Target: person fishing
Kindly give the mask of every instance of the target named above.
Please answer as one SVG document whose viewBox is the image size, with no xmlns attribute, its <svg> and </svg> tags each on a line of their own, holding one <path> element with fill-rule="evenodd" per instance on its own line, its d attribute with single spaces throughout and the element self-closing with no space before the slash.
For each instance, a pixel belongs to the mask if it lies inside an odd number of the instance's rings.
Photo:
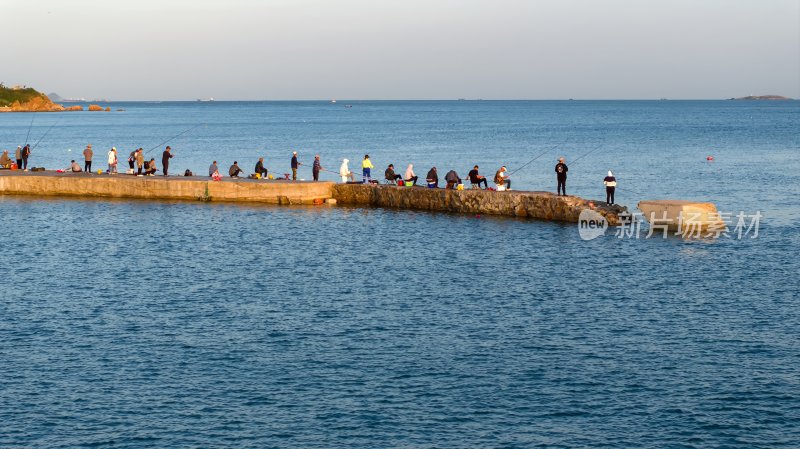
<svg viewBox="0 0 800 449">
<path fill-rule="evenodd" d="M 565 163 L 565 158 L 561 157 L 555 167 L 555 172 L 557 175 L 557 194 L 562 195 L 563 190 L 563 196 L 566 196 L 566 188 L 565 186 L 567 177 L 568 167 Z"/>
<path fill-rule="evenodd" d="M 239 175 L 243 173 L 243 172 L 239 166 L 237 161 L 234 161 L 233 165 L 229 168 L 229 176 L 232 178 L 239 178 Z"/>
<path fill-rule="evenodd" d="M 409 164 L 405 172 L 404 177 L 404 181 L 408 182 L 412 182 L 415 187 L 418 180 L 418 176 L 416 176 L 413 170 L 413 165 Z"/>
<path fill-rule="evenodd" d="M 349 169 L 348 165 L 349 161 L 348 159 L 344 159 L 340 167 L 339 173 L 341 177 L 343 183 L 348 182 L 348 178 L 352 182 L 354 182 L 354 175 Z"/>
<path fill-rule="evenodd" d="M 167 146 L 165 150 L 162 154 L 162 168 L 163 176 L 168 176 L 169 160 L 174 156 L 171 152 L 171 147 Z"/>
<path fill-rule="evenodd" d="M 129 172 L 134 175 L 134 168 L 136 159 L 136 155 L 138 150 L 134 149 L 129 155 L 128 161 L 129 167 Z"/>
<path fill-rule="evenodd" d="M 605 177 L 603 182 L 606 188 L 606 201 L 607 205 L 613 205 L 615 201 L 614 196 L 617 183 L 616 179 L 611 170 L 609 170 L 606 177 Z"/>
<path fill-rule="evenodd" d="M 27 167 L 28 165 L 28 159 L 31 153 L 31 151 L 30 144 L 26 144 L 22 149 L 22 154 L 21 152 L 22 160 L 22 167 L 24 171 L 28 171 Z"/>
<path fill-rule="evenodd" d="M 439 179 L 438 176 L 437 169 L 434 165 L 429 171 L 426 175 L 426 183 L 427 181 L 429 187 L 438 188 Z"/>
<path fill-rule="evenodd" d="M 84 167 L 84 171 L 88 173 L 92 172 L 92 166 L 93 152 L 91 144 L 87 144 L 86 148 L 83 151 L 83 155 L 85 160 Z"/>
<path fill-rule="evenodd" d="M 325 169 L 321 166 L 320 156 L 319 155 L 315 155 L 315 157 L 312 168 L 312 175 L 313 181 L 319 181 L 319 177 L 320 171 Z"/>
<path fill-rule="evenodd" d="M 17 169 L 21 169 L 22 165 L 22 147 L 18 146 L 15 152 L 15 158 Z"/>
<path fill-rule="evenodd" d="M 136 154 L 137 176 L 141 176 L 143 173 L 144 161 L 145 163 L 144 156 L 144 152 L 143 148 L 139 147 L 136 153 Z"/>
<path fill-rule="evenodd" d="M 11 164 L 11 160 L 9 156 L 8 150 L 4 150 L 2 154 L 1 156 L 0 154 L 0 167 L 6 169 L 10 168 Z"/>
<path fill-rule="evenodd" d="M 485 189 L 488 188 L 488 182 L 485 177 L 479 174 L 479 166 L 475 165 L 473 169 L 468 172 L 468 177 L 472 185 L 480 188 L 480 184 L 483 183 Z"/>
<path fill-rule="evenodd" d="M 116 148 L 112 147 L 107 156 L 108 168 L 108 174 L 117 174 L 117 155 Z"/>
<path fill-rule="evenodd" d="M 462 180 L 458 175 L 455 170 L 451 170 L 446 173 L 445 177 L 446 185 L 446 189 L 454 189 L 457 185 L 462 184 Z"/>
<path fill-rule="evenodd" d="M 371 169 L 374 168 L 372 163 L 368 154 L 365 154 L 362 163 L 362 171 L 363 183 L 367 183 L 371 181 Z"/>
<path fill-rule="evenodd" d="M 260 157 L 255 166 L 254 173 L 257 174 L 262 178 L 266 178 L 268 174 L 268 170 L 264 167 L 264 158 Z"/>
<path fill-rule="evenodd" d="M 150 160 L 145 163 L 145 171 L 144 175 L 147 176 L 154 176 L 157 169 L 156 165 L 155 160 L 156 159 L 152 158 Z"/>
<path fill-rule="evenodd" d="M 393 164 L 389 164 L 386 170 L 385 171 L 385 179 L 391 182 L 391 183 L 395 183 L 397 180 L 401 180 L 402 176 L 395 173 Z"/>
<path fill-rule="evenodd" d="M 511 190 L 511 182 L 508 175 L 506 166 L 502 166 L 496 173 L 494 177 L 494 182 L 498 188 L 502 186 L 507 190 Z"/>
<path fill-rule="evenodd" d="M 297 171 L 299 167 L 300 163 L 298 162 L 297 153 L 296 151 L 293 151 L 293 156 L 292 154 L 291 162 L 292 180 L 295 181 L 297 180 Z"/>
<path fill-rule="evenodd" d="M 215 174 L 219 175 L 219 170 L 216 159 L 214 160 L 208 169 L 209 177 L 213 177 Z"/>
</svg>

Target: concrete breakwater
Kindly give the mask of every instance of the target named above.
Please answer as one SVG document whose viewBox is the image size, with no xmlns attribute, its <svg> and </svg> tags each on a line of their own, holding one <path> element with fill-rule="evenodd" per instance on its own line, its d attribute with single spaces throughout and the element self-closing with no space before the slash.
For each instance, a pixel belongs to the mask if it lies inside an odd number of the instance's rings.
<svg viewBox="0 0 800 449">
<path fill-rule="evenodd" d="M 330 182 L 296 182 L 277 180 L 224 179 L 218 182 L 204 177 L 138 177 L 126 175 L 102 175 L 82 173 L 24 172 L 2 170 L 0 174 L 0 194 L 9 195 L 90 197 L 228 202 L 252 202 L 281 205 L 319 204 L 334 198 L 338 204 L 356 206 L 377 207 L 506 216 L 569 222 L 577 222 L 583 209 L 592 209 L 604 216 L 610 225 L 619 225 L 619 214 L 627 210 L 620 206 L 608 206 L 599 202 L 593 204 L 588 200 L 573 196 L 561 197 L 549 192 L 465 190 L 430 189 L 421 187 L 402 187 L 387 185 L 337 184 Z"/>
<path fill-rule="evenodd" d="M 387 185 L 335 184 L 333 188 L 333 197 L 341 204 L 405 209 L 508 216 L 555 221 L 578 222 L 581 212 L 586 209 L 593 209 L 605 218 L 611 226 L 619 225 L 619 214 L 628 210 L 620 205 L 609 206 L 574 196 L 559 196 L 550 192 L 516 191 L 456 190 L 398 187 Z"/>
<path fill-rule="evenodd" d="M 332 182 L 308 183 L 304 182 L 270 181 L 226 178 L 220 181 L 214 181 L 208 178 L 194 177 L 175 177 L 115 175 L 103 175 L 79 173 L 31 172 L 26 173 L 3 171 L 0 174 L 0 194 L 39 196 L 57 196 L 179 200 L 236 202 L 256 202 L 270 204 L 310 204 L 331 198 Z"/>
</svg>

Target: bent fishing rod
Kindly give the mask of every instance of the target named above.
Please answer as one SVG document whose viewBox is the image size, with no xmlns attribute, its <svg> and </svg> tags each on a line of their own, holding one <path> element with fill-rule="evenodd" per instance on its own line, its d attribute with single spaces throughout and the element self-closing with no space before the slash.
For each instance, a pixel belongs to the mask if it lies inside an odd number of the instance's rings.
<svg viewBox="0 0 800 449">
<path fill-rule="evenodd" d="M 180 133 L 176 135 L 171 137 L 160 143 L 147 150 L 143 153 L 146 154 L 156 149 L 189 132 L 201 126 L 205 126 L 205 123 L 201 123 L 187 129 Z"/>
<path fill-rule="evenodd" d="M 60 119 L 54 123 L 54 124 L 49 127 L 46 131 L 36 142 L 31 149 L 31 151 L 33 151 L 49 133 L 60 121 Z"/>
<path fill-rule="evenodd" d="M 25 144 L 23 145 L 27 145 L 32 127 L 35 117 L 35 112 L 32 113 L 32 118 L 30 123 L 26 137 Z"/>
<path fill-rule="evenodd" d="M 519 171 L 550 151 L 562 145 L 563 145 L 564 142 L 561 143 L 547 149 L 532 159 L 513 171 L 508 174 L 509 177 L 515 173 Z"/>
</svg>

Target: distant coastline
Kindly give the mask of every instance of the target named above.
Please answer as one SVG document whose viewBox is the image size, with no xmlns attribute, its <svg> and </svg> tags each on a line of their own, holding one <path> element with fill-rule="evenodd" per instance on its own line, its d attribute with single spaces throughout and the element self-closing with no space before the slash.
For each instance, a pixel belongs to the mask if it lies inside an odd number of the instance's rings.
<svg viewBox="0 0 800 449">
<path fill-rule="evenodd" d="M 782 96 L 778 95 L 768 95 L 754 96 L 750 95 L 752 96 L 748 96 L 736 98 L 730 98 L 730 100 L 792 100 L 792 98 Z"/>
</svg>

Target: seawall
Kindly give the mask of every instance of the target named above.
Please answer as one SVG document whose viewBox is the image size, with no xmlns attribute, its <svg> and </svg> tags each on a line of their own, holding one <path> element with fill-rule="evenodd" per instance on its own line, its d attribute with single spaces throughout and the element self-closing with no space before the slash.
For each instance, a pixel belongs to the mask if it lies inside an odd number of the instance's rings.
<svg viewBox="0 0 800 449">
<path fill-rule="evenodd" d="M 340 204 L 461 213 L 499 215 L 555 221 L 577 222 L 582 211 L 586 209 L 593 209 L 607 219 L 609 225 L 615 226 L 619 224 L 619 214 L 628 210 L 621 206 L 607 206 L 599 201 L 593 202 L 576 196 L 561 196 L 548 192 L 522 191 L 508 191 L 502 192 L 470 189 L 460 191 L 456 190 L 398 187 L 387 185 L 335 184 L 333 188 L 333 196 Z"/>
<path fill-rule="evenodd" d="M 180 200 L 234 202 L 256 202 L 268 204 L 313 204 L 314 202 L 331 198 L 332 182 L 292 182 L 272 180 L 226 179 L 214 181 L 209 178 L 193 177 L 132 176 L 123 174 L 115 175 L 102 175 L 82 173 L 30 172 L 9 171 L 2 170 L 0 174 L 0 194 L 9 195 L 91 197 L 171 200 Z"/>
<path fill-rule="evenodd" d="M 429 189 L 422 187 L 402 187 L 387 185 L 337 184 L 330 182 L 295 182 L 279 180 L 224 179 L 218 182 L 204 177 L 138 177 L 121 174 L 116 175 L 77 173 L 27 172 L 0 170 L 0 195 L 22 195 L 42 197 L 66 196 L 73 197 L 118 198 L 222 202 L 250 202 L 281 205 L 321 204 L 324 200 L 335 199 L 338 204 L 355 206 L 423 210 L 427 211 L 495 215 L 577 223 L 582 210 L 592 209 L 607 219 L 609 225 L 619 225 L 619 216 L 626 208 L 619 206 L 607 206 L 599 201 L 593 202 L 576 196 L 558 196 L 550 192 L 466 190 Z"/>
</svg>

